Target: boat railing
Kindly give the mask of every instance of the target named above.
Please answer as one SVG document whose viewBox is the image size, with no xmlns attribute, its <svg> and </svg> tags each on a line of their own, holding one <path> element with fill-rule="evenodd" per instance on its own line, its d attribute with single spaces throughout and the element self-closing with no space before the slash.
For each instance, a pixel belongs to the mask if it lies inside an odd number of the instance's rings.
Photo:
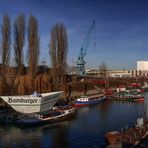
<svg viewBox="0 0 148 148">
<path fill-rule="evenodd" d="M 36 114 L 28 114 L 22 117 L 25 119 L 30 118 L 42 118 L 43 116 L 44 115 Z"/>
</svg>

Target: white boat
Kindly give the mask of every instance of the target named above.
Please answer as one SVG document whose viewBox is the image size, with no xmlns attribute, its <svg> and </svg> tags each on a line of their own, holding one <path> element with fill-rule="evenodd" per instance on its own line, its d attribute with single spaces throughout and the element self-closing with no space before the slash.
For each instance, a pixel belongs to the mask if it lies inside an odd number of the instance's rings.
<svg viewBox="0 0 148 148">
<path fill-rule="evenodd" d="M 59 91 L 57 92 L 46 93 L 38 94 L 36 92 L 32 95 L 18 96 L 0 96 L 0 98 L 1 98 L 9 105 L 15 110 L 20 113 L 29 113 L 42 112 L 47 111 L 51 109 L 52 109 L 52 108 L 59 98 L 60 94 L 64 91 Z"/>
<path fill-rule="evenodd" d="M 144 86 L 143 84 L 142 88 L 144 91 L 148 91 L 148 83 L 146 82 L 144 82 Z"/>
</svg>

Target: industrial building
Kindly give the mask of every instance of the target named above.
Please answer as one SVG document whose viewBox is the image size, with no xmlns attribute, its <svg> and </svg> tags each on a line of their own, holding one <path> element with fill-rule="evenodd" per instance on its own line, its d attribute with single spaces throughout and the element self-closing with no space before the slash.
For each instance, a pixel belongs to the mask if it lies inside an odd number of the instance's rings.
<svg viewBox="0 0 148 148">
<path fill-rule="evenodd" d="M 148 71 L 148 61 L 137 61 L 137 71 Z"/>
<path fill-rule="evenodd" d="M 108 73 L 108 77 L 114 77 L 118 78 L 127 77 L 148 77 L 148 70 L 108 70 L 107 73 Z M 86 74 L 86 75 L 100 77 L 100 71 L 98 70 L 89 70 L 91 71 L 87 71 Z"/>
<path fill-rule="evenodd" d="M 108 75 L 107 73 L 108 77 L 119 77 L 117 78 L 122 77 L 131 77 L 131 75 L 130 71 L 126 70 L 109 70 L 107 71 Z M 100 71 L 98 70 L 87 70 L 86 73 L 86 75 L 96 76 L 100 77 Z"/>
</svg>

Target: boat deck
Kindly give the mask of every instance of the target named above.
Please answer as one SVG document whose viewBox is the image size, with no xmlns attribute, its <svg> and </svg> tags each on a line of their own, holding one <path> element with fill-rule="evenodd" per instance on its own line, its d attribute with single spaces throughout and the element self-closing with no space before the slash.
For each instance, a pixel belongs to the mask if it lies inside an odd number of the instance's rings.
<svg viewBox="0 0 148 148">
<path fill-rule="evenodd" d="M 104 97 L 104 94 L 99 94 L 95 95 L 87 96 L 90 100 L 91 99 L 97 98 Z"/>
</svg>

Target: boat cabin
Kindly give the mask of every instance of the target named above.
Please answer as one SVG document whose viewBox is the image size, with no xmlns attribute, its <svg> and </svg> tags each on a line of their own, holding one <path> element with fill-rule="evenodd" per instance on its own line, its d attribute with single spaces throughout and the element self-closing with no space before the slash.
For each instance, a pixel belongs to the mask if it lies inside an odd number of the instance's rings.
<svg viewBox="0 0 148 148">
<path fill-rule="evenodd" d="M 89 98 L 86 96 L 82 96 L 76 100 L 79 101 L 84 102 L 89 101 Z"/>
</svg>

